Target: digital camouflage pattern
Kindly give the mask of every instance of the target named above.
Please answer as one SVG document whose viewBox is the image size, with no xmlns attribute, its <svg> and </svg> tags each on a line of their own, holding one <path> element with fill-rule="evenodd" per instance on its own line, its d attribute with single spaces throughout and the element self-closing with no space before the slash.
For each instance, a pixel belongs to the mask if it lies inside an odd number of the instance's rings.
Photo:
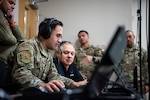
<svg viewBox="0 0 150 100">
<path fill-rule="evenodd" d="M 138 80 L 140 80 L 140 57 L 139 59 L 140 53 L 140 49 L 136 46 L 132 47 L 134 48 L 126 48 L 124 54 L 124 55 L 121 61 L 119 67 L 120 65 L 121 70 L 124 72 L 124 76 L 125 76 L 127 82 L 132 84 L 129 85 L 133 86 L 134 76 L 134 70 L 135 66 L 137 66 Z M 149 82 L 148 73 L 148 65 L 147 58 L 147 54 L 146 49 L 145 51 L 142 47 L 141 54 L 141 63 L 142 67 L 141 65 L 142 72 L 142 76 L 143 84 L 147 83 Z M 139 83 L 140 85 L 140 82 Z"/>
<path fill-rule="evenodd" d="M 57 71 L 53 62 L 53 59 L 49 51 L 46 51 L 42 45 L 38 40 L 37 38 L 33 38 L 33 39 L 27 41 L 20 44 L 17 49 L 16 54 L 16 62 L 15 60 L 14 66 L 12 71 L 12 75 L 15 82 L 19 83 L 23 88 L 26 88 L 30 86 L 36 86 L 38 83 L 43 82 L 47 82 L 51 80 L 57 80 L 55 79 L 62 80 L 67 87 L 69 87 L 73 81 L 74 80 L 69 79 L 59 75 Z"/>
<path fill-rule="evenodd" d="M 98 63 L 100 61 L 103 55 L 102 49 L 98 46 L 89 45 L 88 47 L 84 49 L 80 47 L 81 48 L 76 49 L 76 53 L 75 62 L 76 63 L 79 70 L 80 71 L 87 76 L 88 79 L 90 79 L 93 72 L 95 68 L 97 62 Z M 95 56 L 95 62 L 91 61 L 93 62 L 86 64 L 84 64 L 80 61 L 85 57 L 85 53 L 87 55 Z"/>
</svg>

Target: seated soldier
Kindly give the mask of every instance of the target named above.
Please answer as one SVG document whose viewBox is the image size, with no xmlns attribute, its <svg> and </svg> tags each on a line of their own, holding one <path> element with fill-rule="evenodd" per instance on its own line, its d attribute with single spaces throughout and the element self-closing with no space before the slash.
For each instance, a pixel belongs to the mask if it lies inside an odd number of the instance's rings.
<svg viewBox="0 0 150 100">
<path fill-rule="evenodd" d="M 38 35 L 33 38 L 22 43 L 17 47 L 14 57 L 14 63 L 12 71 L 12 76 L 13 82 L 14 82 L 22 87 L 21 90 L 23 90 L 29 87 L 31 87 L 38 86 L 46 89 L 47 91 L 52 92 L 59 92 L 62 88 L 67 87 L 78 87 L 87 84 L 82 84 L 74 81 L 66 77 L 64 77 L 59 74 L 58 73 L 55 66 L 53 62 L 53 59 L 51 55 L 50 50 L 55 50 L 56 48 L 62 40 L 63 30 L 63 23 L 60 21 L 54 18 L 46 18 L 41 22 L 39 26 L 39 30 Z"/>
<path fill-rule="evenodd" d="M 77 65 L 78 68 L 80 72 L 87 76 L 88 81 L 90 79 L 93 72 L 95 68 L 96 64 L 100 62 L 103 55 L 103 51 L 102 50 L 99 46 L 95 46 L 89 43 L 89 33 L 87 31 L 83 30 L 82 30 L 78 32 L 78 39 L 80 43 L 80 47 L 78 48 L 76 48 L 76 52 L 75 61 L 74 61 Z"/>
</svg>

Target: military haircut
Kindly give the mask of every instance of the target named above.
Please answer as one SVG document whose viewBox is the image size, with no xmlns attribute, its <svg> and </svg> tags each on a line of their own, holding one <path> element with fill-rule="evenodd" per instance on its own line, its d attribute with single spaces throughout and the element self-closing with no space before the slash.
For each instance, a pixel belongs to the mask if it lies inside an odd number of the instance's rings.
<svg viewBox="0 0 150 100">
<path fill-rule="evenodd" d="M 78 32 L 78 36 L 81 32 L 85 32 L 88 36 L 90 34 L 85 30 L 81 30 Z"/>
<path fill-rule="evenodd" d="M 60 21 L 54 18 L 46 18 L 40 23 L 39 28 L 38 37 L 40 35 L 41 36 L 45 39 L 48 39 L 51 35 L 52 31 L 56 28 L 57 25 L 59 25 L 63 27 L 63 23 Z"/>
<path fill-rule="evenodd" d="M 133 34 L 131 35 L 135 35 L 132 30 L 126 30 L 125 33 L 130 32 Z"/>
</svg>

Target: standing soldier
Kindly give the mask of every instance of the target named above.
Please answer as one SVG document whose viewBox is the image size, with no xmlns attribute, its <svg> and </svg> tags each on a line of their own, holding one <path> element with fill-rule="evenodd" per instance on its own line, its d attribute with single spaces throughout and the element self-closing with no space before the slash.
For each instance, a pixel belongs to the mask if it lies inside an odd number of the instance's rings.
<svg viewBox="0 0 150 100">
<path fill-rule="evenodd" d="M 125 34 L 126 34 L 127 42 L 127 46 L 125 50 L 124 55 L 120 63 L 120 67 L 122 71 L 123 70 L 126 80 L 129 84 L 130 86 L 134 87 L 134 78 L 137 78 L 138 87 L 136 88 L 140 89 L 139 85 L 140 87 L 140 57 L 139 59 L 140 53 L 140 48 L 136 45 L 134 44 L 135 36 L 131 30 L 127 30 Z M 143 84 L 145 84 L 149 83 L 148 73 L 148 69 L 147 54 L 146 49 L 145 51 L 142 47 L 141 52 L 141 62 L 142 76 L 142 80 Z M 136 67 L 137 69 L 137 77 L 134 77 L 134 71 Z"/>
</svg>

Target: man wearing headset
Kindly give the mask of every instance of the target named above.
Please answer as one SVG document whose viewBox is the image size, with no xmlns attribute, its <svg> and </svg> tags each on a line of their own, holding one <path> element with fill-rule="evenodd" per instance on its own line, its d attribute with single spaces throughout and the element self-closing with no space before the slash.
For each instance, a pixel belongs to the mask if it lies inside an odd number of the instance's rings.
<svg viewBox="0 0 150 100">
<path fill-rule="evenodd" d="M 64 77 L 59 74 L 58 73 L 55 66 L 53 62 L 53 59 L 50 53 L 50 50 L 54 50 L 62 41 L 63 29 L 63 23 L 60 21 L 54 18 L 47 18 L 39 24 L 39 31 L 38 36 L 34 38 L 20 44 L 16 50 L 16 59 L 12 72 L 13 80 L 18 83 L 24 88 L 27 88 L 31 86 L 39 86 L 44 88 L 50 92 L 59 91 L 60 91 L 61 88 L 68 87 L 78 87 L 86 84 L 82 84 L 74 81 L 68 78 Z"/>
</svg>

